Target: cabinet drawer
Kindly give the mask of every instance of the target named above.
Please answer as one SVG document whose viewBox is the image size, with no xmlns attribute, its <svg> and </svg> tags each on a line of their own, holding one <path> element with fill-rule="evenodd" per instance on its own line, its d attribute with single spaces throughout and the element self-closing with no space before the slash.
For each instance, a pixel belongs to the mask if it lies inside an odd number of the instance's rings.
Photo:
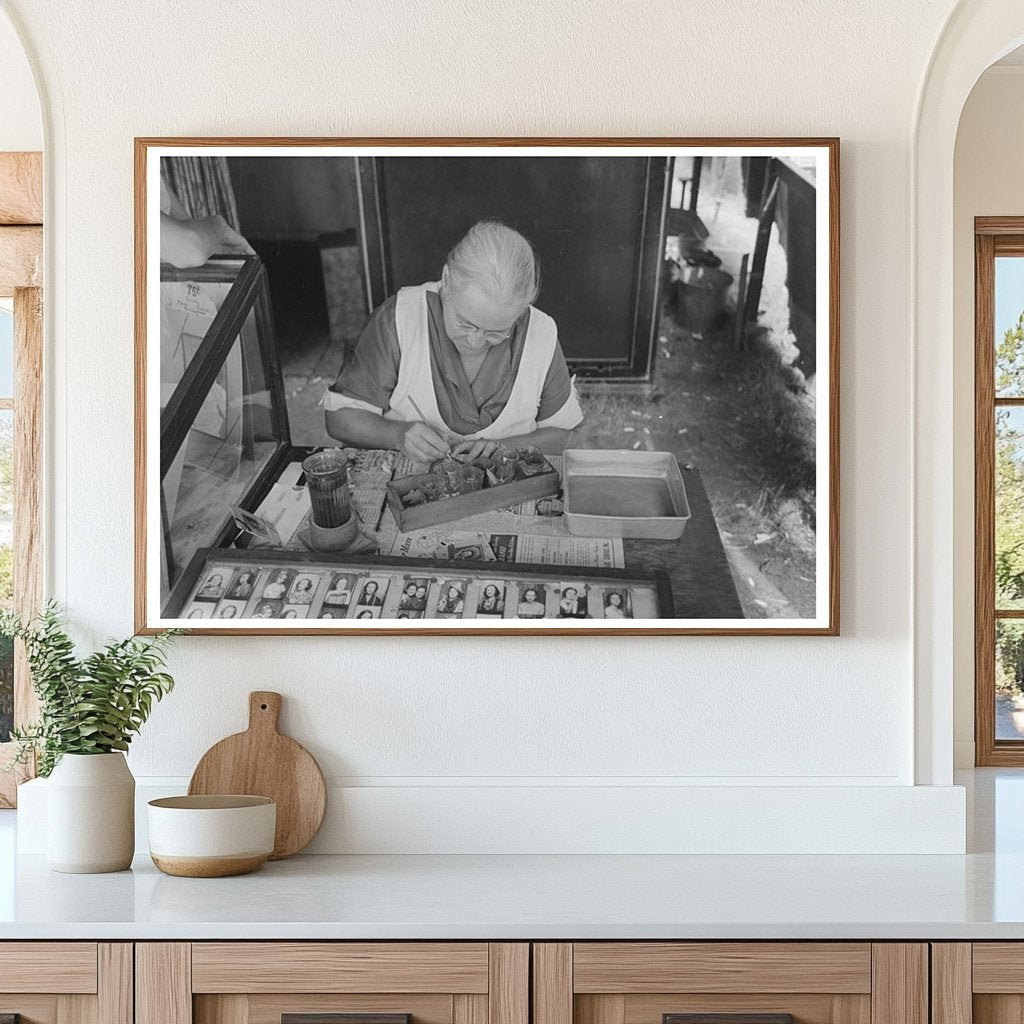
<svg viewBox="0 0 1024 1024">
<path fill-rule="evenodd" d="M 406 1024 L 529 1024 L 529 946 L 524 943 L 439 942 L 204 942 L 200 943 L 141 943 L 136 947 L 137 1024 Z"/>
<path fill-rule="evenodd" d="M 871 993 L 871 946 L 864 943 L 576 943 L 573 952 L 573 986 L 576 993 L 648 993 L 667 992 L 748 993 Z"/>
<path fill-rule="evenodd" d="M 97 944 L 88 942 L 0 942 L 0 993 L 39 993 L 92 994 L 97 992 L 98 975 Z"/>
<path fill-rule="evenodd" d="M 881 944 L 858 942 L 590 942 L 586 943 L 539 943 L 534 946 L 533 976 L 534 1024 L 909 1024 L 928 1024 L 928 949 L 923 943 Z"/>
<path fill-rule="evenodd" d="M 487 943 L 412 943 L 195 943 L 192 947 L 192 984 L 194 993 L 348 993 L 371 992 L 435 993 L 488 993 L 489 952 Z"/>
<path fill-rule="evenodd" d="M 22 1024 L 132 1024 L 132 946 L 128 943 L 54 942 L 0 942 L 0 1018 L 19 1017 Z"/>
<path fill-rule="evenodd" d="M 972 989 L 975 994 L 1024 994 L 1024 943 L 990 942 L 991 943 L 973 943 L 972 966 Z"/>
</svg>

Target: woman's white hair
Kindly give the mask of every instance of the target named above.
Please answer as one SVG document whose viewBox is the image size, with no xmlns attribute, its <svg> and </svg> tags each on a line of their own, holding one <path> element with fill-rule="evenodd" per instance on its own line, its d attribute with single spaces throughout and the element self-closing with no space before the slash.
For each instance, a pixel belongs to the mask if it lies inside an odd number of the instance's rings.
<svg viewBox="0 0 1024 1024">
<path fill-rule="evenodd" d="M 447 265 L 452 287 L 460 290 L 470 283 L 476 285 L 489 300 L 502 307 L 524 309 L 535 301 L 540 289 L 539 268 L 532 246 L 522 234 L 497 221 L 485 220 L 476 223 L 448 254 Z"/>
</svg>

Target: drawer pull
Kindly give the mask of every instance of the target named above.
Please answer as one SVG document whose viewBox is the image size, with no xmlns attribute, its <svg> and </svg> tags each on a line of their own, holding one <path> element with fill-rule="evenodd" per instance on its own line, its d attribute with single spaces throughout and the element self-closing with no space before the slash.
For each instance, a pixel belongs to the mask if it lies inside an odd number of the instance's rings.
<svg viewBox="0 0 1024 1024">
<path fill-rule="evenodd" d="M 407 1013 L 285 1013 L 281 1015 L 281 1024 L 412 1024 L 412 1015 Z M 7 1024 L 7 1022 L 0 1020 L 0 1024 Z"/>
<path fill-rule="evenodd" d="M 786 1013 L 664 1013 L 662 1017 L 662 1024 L 794 1024 L 793 1015 Z"/>
</svg>

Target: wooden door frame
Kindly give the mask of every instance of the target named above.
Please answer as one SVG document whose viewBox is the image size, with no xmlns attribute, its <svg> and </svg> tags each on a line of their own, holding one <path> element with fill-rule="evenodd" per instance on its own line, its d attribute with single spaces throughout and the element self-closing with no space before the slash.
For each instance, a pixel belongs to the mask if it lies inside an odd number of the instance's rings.
<svg viewBox="0 0 1024 1024">
<path fill-rule="evenodd" d="M 642 383 L 649 381 L 653 370 L 659 324 L 659 312 L 661 303 L 660 276 L 665 243 L 665 220 L 671 188 L 672 161 L 670 157 L 648 154 L 644 159 L 644 197 L 640 212 L 641 228 L 637 250 L 630 315 L 632 332 L 629 353 L 623 358 L 569 358 L 570 371 L 589 381 Z M 387 193 L 383 183 L 385 155 L 356 157 L 355 168 L 361 215 L 367 228 L 360 237 L 370 309 L 374 309 L 396 292 L 389 241 Z M 556 140 L 551 143 L 565 143 L 569 140 Z M 535 140 L 522 140 L 525 145 Z"/>
<path fill-rule="evenodd" d="M 14 607 L 23 618 L 35 614 L 41 606 L 43 590 L 42 512 L 43 388 L 43 302 L 42 153 L 0 153 L 0 297 L 14 300 Z M 16 727 L 34 720 L 39 709 L 21 644 L 15 651 L 14 720 Z M 33 766 L 22 766 L 14 772 L 4 771 L 16 751 L 12 743 L 0 743 L 0 807 L 14 807 L 17 785 L 33 774 Z"/>
</svg>

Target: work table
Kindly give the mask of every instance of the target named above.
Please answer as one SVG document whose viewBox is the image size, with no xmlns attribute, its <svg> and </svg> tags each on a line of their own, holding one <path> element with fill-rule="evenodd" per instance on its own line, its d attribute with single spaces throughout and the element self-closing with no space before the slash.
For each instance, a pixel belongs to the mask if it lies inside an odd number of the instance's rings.
<svg viewBox="0 0 1024 1024">
<path fill-rule="evenodd" d="M 256 874 L 227 879 L 193 880 L 161 875 L 146 858 L 137 858 L 132 871 L 106 875 L 61 875 L 49 871 L 42 856 L 20 857 L 14 879 L 0 879 L 0 939 L 413 939 L 959 939 L 1024 938 L 1024 855 L 727 857 L 723 856 L 309 856 L 268 864 Z"/>
</svg>

